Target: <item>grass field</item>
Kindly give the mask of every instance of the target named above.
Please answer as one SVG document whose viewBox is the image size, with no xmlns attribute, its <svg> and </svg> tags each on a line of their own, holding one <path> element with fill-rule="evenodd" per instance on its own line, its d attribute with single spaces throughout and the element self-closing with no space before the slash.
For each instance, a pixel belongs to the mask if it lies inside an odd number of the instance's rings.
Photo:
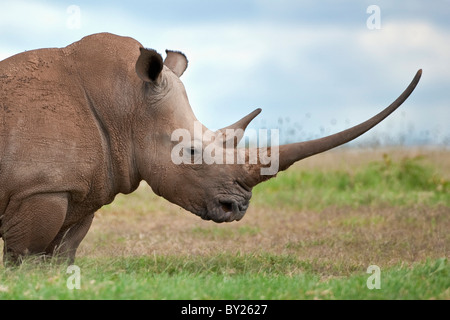
<svg viewBox="0 0 450 320">
<path fill-rule="evenodd" d="M 79 289 L 70 290 L 66 285 L 73 283 L 75 273 L 67 273 L 67 266 L 50 262 L 36 263 L 32 258 L 19 267 L 11 269 L 0 268 L 0 299 L 450 299 L 450 151 L 431 149 L 385 149 L 361 150 L 340 148 L 305 160 L 254 189 L 250 208 L 242 221 L 226 224 L 207 222 L 153 194 L 145 183 L 131 195 L 119 195 L 112 204 L 104 207 L 97 213 L 92 227 L 79 249 L 75 264 L 79 267 Z M 368 284 L 375 284 L 374 277 L 378 275 L 366 272 L 372 264 L 379 268 L 379 288 L 369 289 Z"/>
</svg>

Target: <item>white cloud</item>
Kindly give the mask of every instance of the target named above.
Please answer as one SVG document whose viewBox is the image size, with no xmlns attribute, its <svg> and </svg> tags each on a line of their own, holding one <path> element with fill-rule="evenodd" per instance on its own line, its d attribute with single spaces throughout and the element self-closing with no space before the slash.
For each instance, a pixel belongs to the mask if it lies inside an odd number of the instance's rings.
<svg viewBox="0 0 450 320">
<path fill-rule="evenodd" d="M 161 29 L 162 37 L 147 44 L 159 46 L 162 51 L 166 46 L 187 52 L 191 68 L 183 77 L 193 107 L 199 119 L 212 128 L 224 126 L 236 120 L 254 107 L 263 107 L 263 112 L 258 118 L 271 127 L 276 126 L 279 118 L 289 117 L 292 122 L 302 123 L 304 129 L 313 132 L 324 126 L 326 132 L 333 132 L 365 120 L 380 111 L 396 98 L 406 87 L 419 67 L 424 69 L 424 76 L 417 90 L 404 106 L 378 127 L 377 132 L 402 131 L 407 124 L 423 131 L 435 125 L 442 126 L 440 118 L 448 118 L 443 109 L 430 104 L 425 108 L 415 101 L 428 99 L 428 88 L 434 83 L 449 83 L 448 77 L 450 50 L 447 31 L 429 23 L 410 21 L 382 24 L 382 30 L 370 31 L 363 25 L 362 29 L 332 25 L 317 26 L 284 24 L 272 25 L 253 23 L 191 25 L 181 29 Z M 444 91 L 434 98 L 441 105 L 450 98 Z M 311 113 L 311 118 L 305 120 L 305 113 Z M 337 125 L 329 124 L 335 118 Z"/>
<path fill-rule="evenodd" d="M 36 28 L 43 30 L 49 31 L 50 28 L 63 25 L 66 18 L 66 12 L 53 5 L 48 5 L 40 2 L 24 1 L 17 0 L 19 1 L 9 1 L 5 2 L 1 5 L 0 16 L 0 28 L 5 31 L 7 30 L 10 32 L 12 28 L 17 29 L 27 30 L 33 33 L 37 31 Z"/>
<path fill-rule="evenodd" d="M 372 115 L 403 90 L 418 68 L 424 68 L 424 76 L 413 98 L 423 97 L 421 102 L 432 96 L 437 105 L 443 105 L 450 100 L 448 92 L 439 92 L 433 96 L 427 90 L 434 84 L 449 85 L 450 55 L 450 35 L 448 30 L 426 21 L 408 20 L 382 20 L 381 30 L 368 30 L 365 23 L 366 11 L 361 12 L 361 25 L 325 21 L 321 23 L 299 22 L 294 19 L 271 21 L 260 19 L 221 20 L 189 21 L 185 24 L 179 22 L 173 25 L 168 21 L 162 25 L 157 21 L 147 20 L 141 15 L 135 16 L 131 10 L 121 12 L 113 6 L 101 8 L 86 2 L 80 4 L 82 22 L 80 31 L 66 28 L 68 4 L 50 4 L 20 1 L 0 3 L 0 34 L 7 36 L 8 42 L 0 45 L 0 59 L 21 51 L 39 47 L 67 45 L 85 35 L 97 32 L 106 31 L 133 37 L 145 46 L 154 48 L 163 53 L 166 48 L 180 50 L 186 53 L 190 62 L 189 70 L 182 76 L 192 105 L 199 119 L 212 127 L 221 127 L 235 121 L 254 107 L 263 107 L 263 112 L 258 118 L 275 122 L 281 116 L 291 118 L 292 122 L 302 122 L 306 113 L 314 114 L 304 126 L 313 129 L 329 125 L 331 119 L 337 118 L 337 124 L 332 129 L 346 125 L 346 120 L 364 119 Z M 425 109 L 411 111 L 411 121 L 424 123 L 422 127 L 433 126 L 433 120 L 419 115 L 424 113 L 433 114 L 434 106 L 430 105 Z M 325 124 L 321 120 L 320 113 L 328 118 Z M 278 16 L 287 13 L 284 9 L 279 11 Z M 314 6 L 314 2 L 310 1 L 307 6 Z M 264 5 L 270 7 L 270 1 Z"/>
<path fill-rule="evenodd" d="M 393 75 L 400 74 L 411 70 L 405 70 L 406 61 L 413 62 L 423 68 L 425 73 L 432 76 L 435 81 L 445 80 L 448 81 L 448 73 L 450 69 L 450 34 L 448 30 L 444 30 L 435 25 L 430 24 L 422 21 L 403 21 L 401 22 L 383 24 L 382 29 L 376 32 L 360 32 L 356 37 L 362 49 L 380 63 L 389 63 L 389 61 L 400 61 L 401 63 L 393 66 L 400 72 L 393 72 Z"/>
</svg>

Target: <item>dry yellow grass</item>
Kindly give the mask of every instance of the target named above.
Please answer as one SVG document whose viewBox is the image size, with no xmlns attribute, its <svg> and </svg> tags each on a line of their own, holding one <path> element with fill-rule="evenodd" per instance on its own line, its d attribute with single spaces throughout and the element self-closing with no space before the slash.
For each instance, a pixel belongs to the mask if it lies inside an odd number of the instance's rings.
<svg viewBox="0 0 450 320">
<path fill-rule="evenodd" d="M 219 224 L 204 220 L 155 195 L 146 183 L 142 183 L 139 189 L 130 195 L 118 195 L 115 201 L 97 212 L 92 226 L 78 251 L 77 257 L 151 256 L 170 255 L 190 256 L 195 255 L 218 255 L 224 253 L 258 254 L 263 253 L 295 255 L 301 260 L 311 263 L 317 272 L 325 276 L 341 276 L 366 267 L 371 264 L 376 264 L 384 267 L 450 256 L 450 208 L 443 206 L 427 207 L 418 205 L 411 207 L 329 207 L 322 211 L 298 210 L 287 208 L 274 209 L 262 206 L 251 205 L 244 219 L 238 222 Z M 312 157 L 297 164 L 290 170 L 303 169 L 342 170 L 350 172 L 375 160 L 381 161 L 385 152 L 394 160 L 410 157 L 423 156 L 425 161 L 434 166 L 445 179 L 450 179 L 450 150 L 428 149 L 383 149 L 363 150 L 342 148 Z"/>
<path fill-rule="evenodd" d="M 324 274 L 333 275 L 333 268 L 339 267 L 339 274 L 344 270 L 351 271 L 372 264 L 391 266 L 400 263 L 410 263 L 430 258 L 449 257 L 450 231 L 450 209 L 442 207 L 432 208 L 376 208 L 347 209 L 343 208 L 329 208 L 321 212 L 296 212 L 283 210 L 279 211 L 262 208 L 251 208 L 243 220 L 236 223 L 218 225 L 200 219 L 167 203 L 166 210 L 151 212 L 144 214 L 129 212 L 100 212 L 79 251 L 79 255 L 95 256 L 136 255 L 212 255 L 224 253 L 253 253 L 294 254 L 302 260 L 313 262 Z M 149 201 L 161 201 L 150 196 Z M 145 192 L 148 188 L 144 187 L 137 192 Z"/>
</svg>

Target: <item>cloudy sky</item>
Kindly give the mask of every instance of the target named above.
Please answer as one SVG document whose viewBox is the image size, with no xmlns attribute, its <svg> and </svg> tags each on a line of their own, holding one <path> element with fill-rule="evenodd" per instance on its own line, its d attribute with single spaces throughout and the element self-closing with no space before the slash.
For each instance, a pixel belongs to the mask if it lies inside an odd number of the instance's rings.
<svg viewBox="0 0 450 320">
<path fill-rule="evenodd" d="M 97 1 L 17 1 L 1 0 L 0 5 L 0 60 L 26 50 L 47 47 L 63 47 L 92 33 L 107 32 L 133 37 L 145 46 L 163 53 L 166 48 L 183 51 L 189 59 L 189 68 L 182 77 L 193 109 L 198 119 L 211 129 L 227 126 L 258 107 L 264 110 L 254 121 L 252 128 L 280 128 L 281 142 L 314 138 L 342 130 L 367 119 L 395 100 L 409 83 L 418 69 L 423 68 L 423 77 L 416 90 L 403 106 L 385 121 L 358 141 L 362 143 L 385 142 L 424 143 L 450 146 L 450 0 L 434 0 L 432 4 L 418 0 L 400 1 L 258 0 L 241 0 Z M 373 4 L 380 10 L 373 11 Z"/>
</svg>

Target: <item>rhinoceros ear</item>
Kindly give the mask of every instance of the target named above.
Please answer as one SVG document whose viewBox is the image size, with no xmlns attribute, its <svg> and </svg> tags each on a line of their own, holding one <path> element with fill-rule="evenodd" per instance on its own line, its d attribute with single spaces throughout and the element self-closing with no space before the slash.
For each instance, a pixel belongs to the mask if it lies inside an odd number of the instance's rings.
<svg viewBox="0 0 450 320">
<path fill-rule="evenodd" d="M 188 64 L 188 61 L 186 57 L 183 53 L 176 51 L 166 50 L 167 57 L 164 61 L 164 65 L 166 65 L 173 72 L 179 77 L 182 75 L 187 68 Z"/>
<path fill-rule="evenodd" d="M 143 81 L 148 82 L 158 82 L 161 72 L 163 68 L 163 61 L 161 55 L 152 49 L 147 49 L 140 47 L 140 55 L 136 63 L 135 69 L 137 74 Z"/>
</svg>

